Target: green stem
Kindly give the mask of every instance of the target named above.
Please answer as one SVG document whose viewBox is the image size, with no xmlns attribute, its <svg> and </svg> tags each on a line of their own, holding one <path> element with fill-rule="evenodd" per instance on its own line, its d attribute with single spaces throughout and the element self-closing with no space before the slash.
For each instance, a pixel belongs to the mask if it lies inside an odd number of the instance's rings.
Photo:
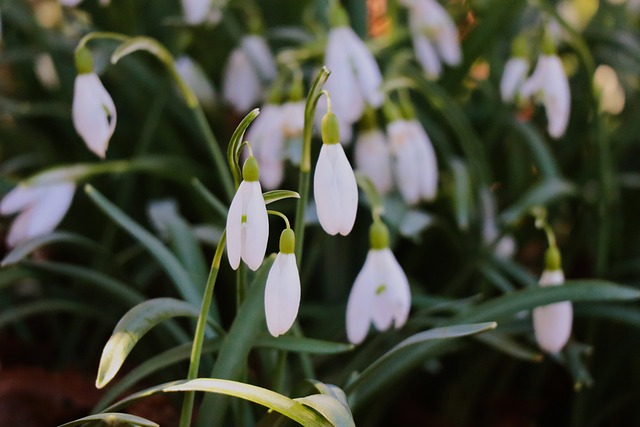
<svg viewBox="0 0 640 427">
<path fill-rule="evenodd" d="M 300 196 L 296 209 L 295 222 L 295 227 L 294 231 L 296 236 L 295 249 L 296 260 L 299 268 L 301 263 L 304 235 L 304 216 L 309 197 L 309 187 L 311 167 L 311 151 L 312 131 L 315 114 L 316 105 L 321 94 L 322 87 L 329 76 L 330 72 L 326 67 L 322 67 L 318 75 L 312 85 L 306 102 L 303 135 L 302 157 L 301 162 L 298 189 Z"/>
<path fill-rule="evenodd" d="M 76 53 L 81 49 L 85 47 L 88 42 L 95 39 L 107 39 L 119 41 L 126 41 L 130 39 L 130 37 L 126 35 L 120 33 L 110 32 L 102 32 L 96 31 L 85 35 L 79 42 L 75 50 Z"/>
<path fill-rule="evenodd" d="M 217 171 L 228 200 L 231 201 L 235 193 L 235 187 L 226 162 L 226 158 L 219 145 L 208 123 L 201 106 L 199 104 L 191 108 L 191 109 L 195 116 L 198 126 L 202 132 L 213 158 L 215 166 Z"/>
<path fill-rule="evenodd" d="M 205 290 L 194 336 L 187 379 L 191 380 L 197 378 L 205 333 L 208 315 L 212 301 L 215 284 L 219 270 L 222 256 L 226 242 L 226 229 L 221 237 L 215 252 Z M 195 395 L 195 392 L 191 391 L 185 394 L 180 421 L 180 427 L 186 427 L 190 426 Z"/>
</svg>

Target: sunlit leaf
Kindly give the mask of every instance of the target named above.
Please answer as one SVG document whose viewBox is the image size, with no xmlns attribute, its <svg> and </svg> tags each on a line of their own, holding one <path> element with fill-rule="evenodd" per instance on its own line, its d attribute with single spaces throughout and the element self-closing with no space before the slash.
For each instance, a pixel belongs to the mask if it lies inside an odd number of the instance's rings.
<svg viewBox="0 0 640 427">
<path fill-rule="evenodd" d="M 81 418 L 58 426 L 59 427 L 70 427 L 82 425 L 91 422 L 100 422 L 110 426 L 116 426 L 126 424 L 144 427 L 159 427 L 159 424 L 144 418 L 134 415 L 122 413 L 100 413 Z"/>
</svg>

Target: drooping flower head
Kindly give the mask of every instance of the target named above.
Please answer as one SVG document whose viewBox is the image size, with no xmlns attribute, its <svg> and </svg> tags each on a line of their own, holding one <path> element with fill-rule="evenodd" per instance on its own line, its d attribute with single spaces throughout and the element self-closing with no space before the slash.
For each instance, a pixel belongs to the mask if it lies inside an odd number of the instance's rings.
<svg viewBox="0 0 640 427">
<path fill-rule="evenodd" d="M 219 5 L 214 4 L 213 0 L 181 0 L 185 22 L 190 25 L 197 25 L 205 23 L 215 24 L 219 22 L 222 17 L 222 12 L 220 9 Z"/>
<path fill-rule="evenodd" d="M 380 331 L 384 331 L 393 326 L 398 329 L 405 324 L 409 314 L 411 302 L 411 295 L 407 277 L 388 246 L 388 231 L 386 227 L 381 221 L 377 220 L 372 225 L 370 231 L 370 248 L 363 266 L 355 281 L 348 300 L 346 317 L 347 337 L 352 344 L 360 344 L 367 335 L 371 322 Z"/>
<path fill-rule="evenodd" d="M 245 162 L 243 169 L 243 179 L 233 199 L 229 209 L 226 225 L 227 239 L 227 251 L 230 264 L 233 269 L 237 269 L 241 259 L 254 271 L 260 267 L 264 258 L 268 239 L 269 226 L 266 208 L 259 180 L 259 169 L 255 157 L 251 156 Z"/>
<path fill-rule="evenodd" d="M 244 113 L 264 98 L 267 83 L 274 79 L 277 72 L 274 59 L 264 38 L 254 34 L 243 37 L 239 46 L 232 52 L 226 65 L 223 76 L 223 96 L 233 107 L 237 112 Z"/>
<path fill-rule="evenodd" d="M 91 54 L 87 48 L 81 48 L 76 55 L 76 63 L 78 74 L 75 80 L 72 113 L 74 127 L 89 149 L 101 158 L 105 157 L 110 139 L 115 129 L 117 117 L 114 102 L 93 70 L 93 63 Z"/>
<path fill-rule="evenodd" d="M 527 78 L 527 74 L 529 70 L 529 65 L 526 40 L 524 36 L 520 35 L 514 41 L 512 45 L 512 55 L 505 65 L 500 84 L 500 91 L 503 102 L 518 102 L 521 96 L 521 89 Z"/>
<path fill-rule="evenodd" d="M 322 128 L 322 136 L 323 142 L 318 159 L 314 175 L 314 195 L 319 221 L 323 229 L 330 235 L 335 235 L 339 232 L 342 236 L 349 234 L 354 225 L 358 203 L 358 191 L 355 176 L 342 146 L 339 142 L 339 127 L 337 118 L 330 110 L 323 119 Z"/>
<path fill-rule="evenodd" d="M 325 85 L 325 89 L 332 94 L 332 108 L 340 123 L 344 127 L 350 126 L 361 117 L 367 104 L 374 107 L 380 106 L 383 100 L 383 96 L 379 89 L 382 82 L 382 75 L 373 55 L 349 25 L 349 21 L 345 11 L 334 1 L 330 16 L 332 27 L 329 32 L 325 55 L 325 63 L 331 74 Z M 344 135 L 351 134 L 347 131 Z"/>
<path fill-rule="evenodd" d="M 431 201 L 436 197 L 438 184 L 438 167 L 436 155 L 430 140 L 421 124 L 415 119 L 395 119 L 386 126 L 392 154 L 395 156 L 394 171 L 397 186 L 407 204 L 414 205 L 422 200 Z"/>
<path fill-rule="evenodd" d="M 206 107 L 211 107 L 215 102 L 215 91 L 211 83 L 207 78 L 205 73 L 198 63 L 194 62 L 188 55 L 183 55 L 176 59 L 175 64 L 176 71 L 184 81 L 193 91 L 202 105 Z"/>
<path fill-rule="evenodd" d="M 442 69 L 441 61 L 451 66 L 459 65 L 462 59 L 458 32 L 455 24 L 445 9 L 435 0 L 401 0 L 403 4 L 409 8 L 409 21 L 416 57 L 429 77 L 436 78 L 440 76 Z"/>
<path fill-rule="evenodd" d="M 32 238 L 48 234 L 54 230 L 64 217 L 71 204 L 76 187 L 74 182 L 57 182 L 57 183 L 33 185 L 25 184 L 19 184 L 4 197 L 0 203 L 0 214 L 7 216 L 18 213 L 12 224 L 6 240 L 8 246 L 13 247 Z"/>
<path fill-rule="evenodd" d="M 367 176 L 372 182 L 380 194 L 385 194 L 389 192 L 393 185 L 393 181 L 391 165 L 391 156 L 389 144 L 383 131 L 376 127 L 363 130 L 358 134 L 355 147 L 355 160 L 356 168 Z"/>
<path fill-rule="evenodd" d="M 529 78 L 522 86 L 521 93 L 523 97 L 528 98 L 533 97 L 537 100 L 541 100 L 545 108 L 548 124 L 548 133 L 554 138 L 560 138 L 564 133 L 567 127 L 570 115 L 571 97 L 568 79 L 563 67 L 560 59 L 555 52 L 555 46 L 546 39 L 544 46 L 544 51 L 538 58 L 535 70 Z"/>
<path fill-rule="evenodd" d="M 549 353 L 554 354 L 560 352 L 567 342 L 571 334 L 573 313 L 571 301 L 563 301 L 557 303 L 536 307 L 533 311 L 533 323 L 536 340 L 541 349 Z M 541 287 L 552 286 L 559 286 L 563 284 L 565 280 L 563 271 L 561 267 L 561 262 L 560 253 L 556 246 L 551 246 L 547 251 L 545 255 L 545 268 L 541 276 L 539 283 Z"/>
<path fill-rule="evenodd" d="M 285 333 L 290 329 L 296 318 L 299 308 L 301 293 L 300 280 L 294 252 L 295 242 L 295 236 L 292 229 L 286 228 L 282 233 L 280 239 L 280 250 L 269 272 L 266 283 L 264 304 L 268 331 L 276 337 Z"/>
</svg>

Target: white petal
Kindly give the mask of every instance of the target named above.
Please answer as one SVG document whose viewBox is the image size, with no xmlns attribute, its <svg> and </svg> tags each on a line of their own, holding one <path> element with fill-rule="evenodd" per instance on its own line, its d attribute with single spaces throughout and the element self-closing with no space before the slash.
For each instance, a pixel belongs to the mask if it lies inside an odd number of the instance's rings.
<svg viewBox="0 0 640 427">
<path fill-rule="evenodd" d="M 75 190 L 75 184 L 71 183 L 61 183 L 53 185 L 42 187 L 41 197 L 34 203 L 29 206 L 16 218 L 12 224 L 11 229 L 7 237 L 7 245 L 14 246 L 26 240 L 39 236 L 47 234 L 54 230 L 64 217 L 72 201 Z"/>
<path fill-rule="evenodd" d="M 340 202 L 339 189 L 336 180 L 336 174 L 334 162 L 335 150 L 331 150 L 327 144 L 323 144 L 320 151 L 314 175 L 314 195 L 319 221 L 323 229 L 330 235 L 335 235 L 340 231 L 342 224 L 342 207 Z"/>
<path fill-rule="evenodd" d="M 563 270 L 544 270 L 539 281 L 540 286 L 559 285 L 563 284 L 565 281 Z"/>
<path fill-rule="evenodd" d="M 570 301 L 565 301 L 535 308 L 533 312 L 534 331 L 537 342 L 542 349 L 550 353 L 558 353 L 566 344 L 571 334 L 572 320 L 572 305 Z"/>
<path fill-rule="evenodd" d="M 412 120 L 410 123 L 415 136 L 415 160 L 418 164 L 417 169 L 419 173 L 419 187 L 420 197 L 424 200 L 430 201 L 435 198 L 437 193 L 438 171 L 437 158 L 431 142 L 422 125 L 417 120 Z"/>
<path fill-rule="evenodd" d="M 101 158 L 105 157 L 109 141 L 115 129 L 117 117 L 114 104 L 110 96 L 95 73 L 87 73 L 76 76 L 74 87 L 74 96 L 72 110 L 73 121 L 77 132 L 82 137 L 89 149 Z"/>
<path fill-rule="evenodd" d="M 266 190 L 276 189 L 282 181 L 284 169 L 283 156 L 284 142 L 283 127 L 282 123 L 286 118 L 285 113 L 280 105 L 266 104 L 261 109 L 261 113 L 254 121 L 248 130 L 246 139 L 251 145 L 255 157 L 258 163 L 260 170 L 260 181 Z"/>
<path fill-rule="evenodd" d="M 182 6 L 185 20 L 188 24 L 195 25 L 203 23 L 207 19 L 211 6 L 211 0 L 182 0 Z"/>
<path fill-rule="evenodd" d="M 40 186 L 36 187 L 20 184 L 7 193 L 0 203 L 0 213 L 3 215 L 10 215 L 26 208 L 30 205 L 38 201 L 38 199 L 42 196 L 45 187 Z"/>
<path fill-rule="evenodd" d="M 348 50 L 345 46 L 349 37 L 349 33 L 354 31 L 347 27 L 339 27 L 330 29 L 325 58 L 325 63 L 331 73 L 325 85 L 325 89 L 331 94 L 333 112 L 336 114 L 341 123 L 352 124 L 360 118 L 364 110 L 364 96 L 360 89 L 359 84 L 351 64 L 351 58 Z"/>
<path fill-rule="evenodd" d="M 536 64 L 536 67 L 533 72 L 531 76 L 526 80 L 522 86 L 521 93 L 522 97 L 529 98 L 534 95 L 539 91 L 543 90 L 546 78 L 546 64 L 543 58 L 543 55 L 540 55 Z"/>
<path fill-rule="evenodd" d="M 242 258 L 249 267 L 254 271 L 258 269 L 263 261 L 268 240 L 269 226 L 266 207 L 259 182 L 249 182 L 243 181 L 247 194 L 245 199 L 246 231 L 244 245 L 242 249 Z"/>
<path fill-rule="evenodd" d="M 237 112 L 243 113 L 249 111 L 263 96 L 263 88 L 259 77 L 246 54 L 242 49 L 236 48 L 231 54 L 225 68 L 223 75 L 223 95 L 226 101 L 230 103 Z"/>
<path fill-rule="evenodd" d="M 248 35 L 243 38 L 241 42 L 241 48 L 243 49 L 252 65 L 257 71 L 260 78 L 263 82 L 268 82 L 274 79 L 277 73 L 275 62 L 268 45 L 263 37 L 256 35 Z"/>
<path fill-rule="evenodd" d="M 434 47 L 427 37 L 421 34 L 415 33 L 413 35 L 413 44 L 417 59 L 430 79 L 436 79 L 441 75 L 442 68 L 440 60 Z"/>
<path fill-rule="evenodd" d="M 375 294 L 375 290 L 377 286 L 376 281 L 375 266 L 373 263 L 370 251 L 365 262 L 354 283 L 347 303 L 346 322 L 347 336 L 349 341 L 354 344 L 358 344 L 362 342 L 366 336 L 372 319 L 372 312 Z"/>
<path fill-rule="evenodd" d="M 571 99 L 568 81 L 560 60 L 556 55 L 547 57 L 547 77 L 543 96 L 545 109 L 548 122 L 548 132 L 554 138 L 559 138 L 564 134 L 569 120 Z"/>
<path fill-rule="evenodd" d="M 282 114 L 283 118 L 282 123 L 282 129 L 286 138 L 294 138 L 302 135 L 304 126 L 304 119 L 306 103 L 304 101 L 288 102 L 282 105 Z"/>
<path fill-rule="evenodd" d="M 355 147 L 355 159 L 356 167 L 370 179 L 380 194 L 384 195 L 391 189 L 393 182 L 391 168 L 391 161 L 389 147 L 383 132 L 378 129 L 359 132 Z"/>
<path fill-rule="evenodd" d="M 244 202 L 243 197 L 244 191 L 241 191 L 245 182 L 243 181 L 235 194 L 229 209 L 226 224 L 227 241 L 226 245 L 230 266 L 235 270 L 238 268 L 241 257 L 243 234 L 242 230 L 244 226 L 242 222 L 243 210 L 243 206 Z"/>
<path fill-rule="evenodd" d="M 215 98 L 215 92 L 213 87 L 200 66 L 189 57 L 184 55 L 176 59 L 175 64 L 176 70 L 181 77 L 185 82 L 194 92 L 201 103 L 206 106 L 210 106 L 214 104 Z"/>
<path fill-rule="evenodd" d="M 505 65 L 504 71 L 500 83 L 500 91 L 503 102 L 513 102 L 515 99 L 526 78 L 526 74 L 528 71 L 529 65 L 526 59 L 518 57 L 510 58 Z"/>
<path fill-rule="evenodd" d="M 349 50 L 350 62 L 356 76 L 359 87 L 364 97 L 371 106 L 378 107 L 382 104 L 383 96 L 379 89 L 382 82 L 382 75 L 373 55 L 368 49 L 364 43 L 350 27 L 344 27 L 348 30 L 344 32 L 345 44 L 343 48 Z"/>
<path fill-rule="evenodd" d="M 294 322 L 298 312 L 300 301 L 301 292 L 300 285 L 300 280 L 294 254 L 288 254 L 278 253 L 275 261 L 269 272 L 266 284 L 265 293 L 265 312 L 267 324 L 270 333 L 274 336 L 278 336 L 287 332 Z"/>
<path fill-rule="evenodd" d="M 386 270 L 386 277 L 388 289 L 387 295 L 393 314 L 395 328 L 399 328 L 405 324 L 410 311 L 411 299 L 411 294 L 408 280 L 406 275 L 393 254 L 389 248 L 380 250 Z"/>
<path fill-rule="evenodd" d="M 334 161 L 334 167 L 339 198 L 340 202 L 341 221 L 339 233 L 344 236 L 349 234 L 353 227 L 357 213 L 358 201 L 358 191 L 356 179 L 352 168 L 341 145 L 335 144 L 326 148 L 335 152 Z"/>
</svg>

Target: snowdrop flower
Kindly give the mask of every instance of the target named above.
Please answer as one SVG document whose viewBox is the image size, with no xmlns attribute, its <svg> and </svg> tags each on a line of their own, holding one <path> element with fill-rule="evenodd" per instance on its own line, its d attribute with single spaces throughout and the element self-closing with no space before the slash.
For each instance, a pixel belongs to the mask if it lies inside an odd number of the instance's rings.
<svg viewBox="0 0 640 427">
<path fill-rule="evenodd" d="M 253 122 L 247 133 L 247 140 L 251 142 L 252 151 L 258 163 L 260 170 L 260 181 L 265 189 L 274 189 L 278 187 L 282 181 L 284 169 L 283 156 L 284 137 L 283 130 L 283 123 L 285 119 L 283 108 L 279 105 L 268 103 L 261 107 L 261 113 Z"/>
<path fill-rule="evenodd" d="M 331 75 L 325 85 L 325 89 L 331 94 L 333 111 L 338 118 L 344 132 L 363 115 L 366 103 L 376 108 L 382 104 L 383 96 L 379 89 L 382 82 L 381 72 L 372 54 L 349 25 L 346 13 L 340 6 L 335 5 L 332 11 L 332 27 L 329 32 L 325 55 L 325 64 L 331 71 Z"/>
<path fill-rule="evenodd" d="M 243 169 L 243 179 L 233 199 L 229 209 L 226 225 L 227 239 L 227 251 L 230 264 L 234 270 L 238 268 L 241 259 L 254 271 L 258 269 L 262 263 L 266 250 L 269 228 L 266 206 L 262 194 L 262 190 L 258 180 L 259 170 L 256 159 L 251 155 L 245 162 Z"/>
<path fill-rule="evenodd" d="M 496 210 L 495 201 L 492 193 L 487 187 L 481 190 L 480 195 L 483 215 L 482 236 L 485 244 L 490 245 L 495 242 L 494 250 L 496 255 L 503 258 L 511 258 L 516 250 L 516 240 L 509 234 L 504 235 L 496 242 L 500 234 L 498 226 L 496 222 Z"/>
<path fill-rule="evenodd" d="M 41 53 L 35 58 L 34 69 L 36 76 L 44 88 L 52 91 L 58 89 L 60 85 L 59 77 L 51 55 L 47 53 Z"/>
<path fill-rule="evenodd" d="M 183 55 L 176 59 L 175 64 L 176 71 L 184 81 L 194 92 L 201 104 L 209 107 L 213 105 L 215 101 L 215 91 L 202 68 L 188 56 Z"/>
<path fill-rule="evenodd" d="M 359 132 L 355 147 L 355 160 L 356 168 L 366 175 L 372 182 L 380 194 L 386 194 L 391 190 L 393 183 L 391 164 L 391 155 L 388 143 L 384 134 L 379 128 L 376 127 Z"/>
<path fill-rule="evenodd" d="M 198 25 L 207 22 L 207 23 L 216 24 L 222 19 L 222 13 L 220 9 L 214 5 L 212 0 L 181 0 L 185 22 L 190 25 Z"/>
<path fill-rule="evenodd" d="M 406 203 L 413 205 L 417 204 L 420 200 L 432 200 L 436 197 L 438 181 L 438 168 L 436 155 L 429 138 L 422 126 L 416 119 L 407 120 L 397 119 L 387 124 L 387 131 L 392 153 L 395 157 L 394 170 L 397 186 Z"/>
<path fill-rule="evenodd" d="M 549 353 L 556 353 L 560 352 L 567 342 L 571 333 L 573 312 L 571 301 L 563 301 L 557 303 L 536 307 L 533 311 L 533 323 L 536 340 L 541 349 Z M 563 284 L 565 280 L 563 271 L 561 268 L 560 255 L 557 247 L 550 247 L 547 251 L 544 270 L 539 281 L 540 286 L 558 286 Z"/>
<path fill-rule="evenodd" d="M 354 225 L 358 202 L 358 191 L 355 176 L 342 146 L 339 142 L 339 127 L 337 117 L 330 111 L 323 120 L 322 127 L 322 135 L 323 143 L 316 166 L 314 177 L 314 195 L 319 221 L 322 227 L 328 234 L 333 235 L 339 233 L 344 236 L 349 234 Z"/>
<path fill-rule="evenodd" d="M 75 190 L 75 184 L 71 182 L 58 182 L 60 183 L 37 185 L 20 184 L 7 194 L 0 203 L 0 214 L 7 216 L 18 213 L 11 226 L 6 241 L 8 246 L 13 247 L 27 240 L 52 232 L 62 220 L 70 206 Z"/>
<path fill-rule="evenodd" d="M 435 0 L 401 0 L 403 4 L 409 8 L 409 23 L 417 59 L 429 77 L 436 78 L 440 76 L 442 70 L 441 61 L 451 66 L 455 66 L 461 63 L 461 52 L 457 28 L 446 10 Z"/>
<path fill-rule="evenodd" d="M 304 124 L 304 120 L 306 101 L 304 100 L 291 101 L 284 103 L 282 106 L 283 115 L 282 128 L 285 138 L 297 138 L 303 135 Z"/>
<path fill-rule="evenodd" d="M 545 108 L 548 122 L 548 131 L 551 136 L 556 139 L 562 136 L 566 129 L 568 123 L 570 112 L 571 97 L 568 80 L 559 57 L 551 53 L 544 53 L 539 56 L 537 64 L 533 73 L 523 85 L 521 92 L 522 96 L 528 98 L 532 96 L 541 98 Z"/>
<path fill-rule="evenodd" d="M 89 149 L 101 158 L 105 157 L 109 141 L 115 129 L 117 117 L 114 102 L 93 70 L 91 54 L 86 48 L 81 48 L 76 55 L 76 63 L 78 71 L 74 86 L 74 95 L 72 107 L 72 116 L 75 129 L 82 138 Z"/>
<path fill-rule="evenodd" d="M 529 63 L 527 59 L 522 57 L 513 57 L 509 59 L 505 65 L 503 74 L 500 83 L 500 91 L 503 102 L 512 102 L 517 101 L 520 96 L 520 90 L 527 78 L 527 74 L 529 69 Z"/>
<path fill-rule="evenodd" d="M 264 98 L 265 90 L 265 84 L 275 78 L 277 72 L 275 62 L 267 44 L 263 37 L 256 35 L 248 35 L 242 39 L 240 45 L 231 54 L 223 75 L 223 96 L 233 107 L 238 112 L 243 113 L 247 111 L 258 102 Z"/>
<path fill-rule="evenodd" d="M 346 317 L 347 337 L 352 344 L 360 344 L 367 335 L 371 322 L 380 331 L 384 331 L 390 328 L 392 323 L 397 329 L 404 325 L 408 317 L 410 309 L 411 297 L 408 279 L 388 246 L 388 231 L 385 225 L 379 220 L 373 223 L 370 230 L 371 246 L 362 269 L 356 278 L 348 300 Z"/>
<path fill-rule="evenodd" d="M 268 331 L 276 337 L 285 333 L 289 330 L 296 318 L 300 302 L 301 293 L 300 280 L 294 252 L 295 242 L 295 236 L 292 229 L 286 228 L 282 233 L 280 239 L 280 250 L 269 272 L 266 283 L 264 305 Z"/>
</svg>

